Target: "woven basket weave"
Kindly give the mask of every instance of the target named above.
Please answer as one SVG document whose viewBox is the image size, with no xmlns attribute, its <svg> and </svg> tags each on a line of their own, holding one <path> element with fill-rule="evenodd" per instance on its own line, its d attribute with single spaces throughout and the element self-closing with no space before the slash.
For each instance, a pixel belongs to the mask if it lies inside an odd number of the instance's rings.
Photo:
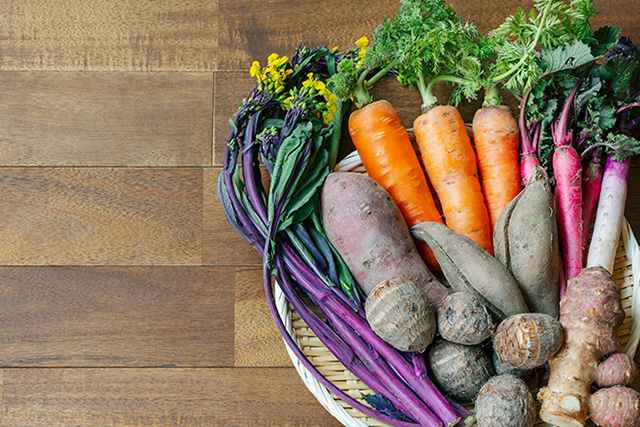
<svg viewBox="0 0 640 427">
<path fill-rule="evenodd" d="M 289 333 L 297 343 L 299 347 L 311 362 L 323 375 L 340 389 L 354 398 L 366 404 L 360 393 L 371 394 L 371 390 L 345 368 L 314 334 L 290 305 L 276 284 L 275 293 L 277 309 Z M 626 314 L 624 322 L 618 331 L 621 344 L 621 351 L 633 356 L 636 352 L 636 346 L 630 344 L 636 341 L 635 337 L 640 333 L 640 319 L 631 317 L 631 305 L 640 305 L 640 286 L 636 284 L 640 278 L 640 249 L 629 224 L 625 219 L 622 231 L 614 267 L 613 276 L 621 290 L 623 307 Z M 290 358 L 305 385 L 327 411 L 346 427 L 388 426 L 386 424 L 367 416 L 328 391 L 299 361 L 296 355 L 287 347 Z M 357 156 L 349 156 L 336 168 L 342 171 L 364 172 Z M 551 426 L 538 419 L 535 427 Z"/>
</svg>

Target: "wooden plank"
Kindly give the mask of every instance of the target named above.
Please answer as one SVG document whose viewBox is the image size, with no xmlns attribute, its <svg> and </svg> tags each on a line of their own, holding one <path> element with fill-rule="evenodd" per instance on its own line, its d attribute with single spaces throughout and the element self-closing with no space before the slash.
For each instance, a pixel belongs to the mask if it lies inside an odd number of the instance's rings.
<svg viewBox="0 0 640 427">
<path fill-rule="evenodd" d="M 8 0 L 3 3 L 0 24 L 0 68 L 4 70 L 131 70 L 135 71 L 172 70 L 212 70 L 216 68 L 217 60 L 218 2 L 207 0 L 93 0 L 89 1 L 59 0 L 52 1 L 32 0 Z"/>
<path fill-rule="evenodd" d="M 235 279 L 235 312 L 234 367 L 292 367 L 283 339 L 276 326 L 267 304 L 265 294 L 261 268 L 253 268 L 249 269 L 238 269 Z"/>
<path fill-rule="evenodd" d="M 234 352 L 234 284 L 239 273 L 233 268 L 164 267 L 2 267 L 0 273 L 0 363 L 4 367 L 37 367 L 52 366 L 61 367 L 113 366 L 136 367 L 165 366 L 233 366 Z"/>
<path fill-rule="evenodd" d="M 202 170 L 187 168 L 168 169 L 48 168 L 0 168 L 0 265 L 200 265 L 202 248 Z"/>
<path fill-rule="evenodd" d="M 268 56 L 273 52 L 291 57 L 301 43 L 311 47 L 323 45 L 345 47 L 351 45 L 362 35 L 372 34 L 375 27 L 381 23 L 384 16 L 395 13 L 398 6 L 398 0 L 386 0 L 367 3 L 365 8 L 361 3 L 351 0 L 329 0 L 323 3 L 321 7 L 312 2 L 284 2 L 280 0 L 267 0 L 259 2 L 248 0 L 219 0 L 220 19 L 219 24 L 219 51 L 218 62 L 220 70 L 248 70 L 253 60 L 258 60 L 264 64 Z"/>
<path fill-rule="evenodd" d="M 0 129 L 0 166 L 203 166 L 211 164 L 213 73 L 173 73 L 39 72 L 2 72 L 0 76 Z"/>
<path fill-rule="evenodd" d="M 262 259 L 259 253 L 242 238 L 230 224 L 225 215 L 224 210 L 217 193 L 217 184 L 222 168 L 204 168 L 203 185 L 203 212 L 202 261 L 204 265 L 262 266 Z"/>
<path fill-rule="evenodd" d="M 231 129 L 229 122 L 241 106 L 243 101 L 249 94 L 256 83 L 255 78 L 251 76 L 248 72 L 219 72 L 215 73 L 214 113 L 213 162 L 213 166 L 222 166 L 224 161 L 224 155 L 227 142 Z"/>
<path fill-rule="evenodd" d="M 214 426 L 340 426 L 338 422 L 320 406 L 304 385 L 293 368 L 271 369 L 211 369 L 154 368 L 142 369 L 4 369 L 4 398 L 1 409 L 3 427 L 34 427 L 60 425 L 67 427 L 112 426 L 132 427 L 145 425 Z"/>
</svg>

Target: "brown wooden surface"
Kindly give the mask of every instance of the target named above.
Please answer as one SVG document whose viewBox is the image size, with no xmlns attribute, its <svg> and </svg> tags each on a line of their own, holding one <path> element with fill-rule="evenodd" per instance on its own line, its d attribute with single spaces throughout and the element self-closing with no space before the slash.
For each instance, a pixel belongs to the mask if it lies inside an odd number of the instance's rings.
<svg viewBox="0 0 640 427">
<path fill-rule="evenodd" d="M 247 71 L 252 60 L 264 62 L 271 51 L 291 56 L 299 43 L 345 47 L 364 34 L 370 35 L 384 17 L 395 12 L 399 0 L 368 2 L 329 0 L 322 3 L 285 0 L 8 0 L 0 3 L 0 427 L 65 426 L 335 426 L 339 425 L 310 395 L 294 370 L 265 303 L 260 255 L 240 238 L 225 219 L 216 191 L 231 117 L 254 83 Z M 453 2 L 461 17 L 473 20 L 484 33 L 520 6 L 530 8 L 530 1 L 481 2 L 457 0 Z M 640 41 L 640 22 L 628 1 L 595 1 L 602 14 L 593 23 L 621 26 L 625 34 Z M 419 107 L 418 95 L 390 78 L 379 83 L 373 94 L 393 101 L 408 128 Z M 633 169 L 626 212 L 635 230 L 640 230 L 640 170 Z M 479 101 L 461 107 L 468 122 Z"/>
</svg>

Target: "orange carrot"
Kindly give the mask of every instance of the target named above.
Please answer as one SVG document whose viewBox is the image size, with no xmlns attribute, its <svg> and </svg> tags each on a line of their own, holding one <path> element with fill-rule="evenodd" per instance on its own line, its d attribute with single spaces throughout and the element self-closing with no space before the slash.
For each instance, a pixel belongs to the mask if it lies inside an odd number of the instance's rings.
<svg viewBox="0 0 640 427">
<path fill-rule="evenodd" d="M 470 238 L 493 255 L 492 238 L 489 216 L 478 177 L 476 157 L 462 117 L 455 107 L 444 105 L 435 107 L 418 117 L 414 122 L 414 131 L 425 169 L 441 203 L 446 225 L 453 230 Z"/>
<path fill-rule="evenodd" d="M 499 214 L 508 203 L 521 192 L 519 160 L 519 131 L 518 124 L 508 106 L 493 105 L 478 110 L 474 116 L 472 127 L 476 154 L 485 198 L 490 217 L 492 231 L 497 221 Z"/>
<path fill-rule="evenodd" d="M 380 100 L 368 104 L 352 113 L 349 119 L 349 132 L 367 173 L 387 191 L 399 207 L 409 227 L 424 221 L 434 221 L 442 223 L 441 215 L 437 209 L 419 160 L 407 133 L 396 110 L 388 101 Z M 424 242 L 416 240 L 417 248 L 430 269 L 439 269 L 435 256 Z"/>
</svg>

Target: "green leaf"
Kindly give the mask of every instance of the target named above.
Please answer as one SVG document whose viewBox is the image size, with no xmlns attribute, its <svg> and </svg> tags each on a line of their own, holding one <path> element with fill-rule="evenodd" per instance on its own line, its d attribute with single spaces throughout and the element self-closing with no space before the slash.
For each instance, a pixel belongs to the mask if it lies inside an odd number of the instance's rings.
<svg viewBox="0 0 640 427">
<path fill-rule="evenodd" d="M 625 161 L 630 156 L 640 154 L 640 141 L 631 136 L 622 134 L 610 133 L 607 139 L 608 147 L 607 151 L 613 153 L 614 160 L 621 161 Z"/>
<path fill-rule="evenodd" d="M 581 41 L 569 45 L 565 45 L 552 49 L 543 49 L 541 53 L 541 67 L 544 73 L 548 74 L 560 71 L 579 67 L 591 63 L 597 59 L 592 55 L 590 47 Z"/>
</svg>

